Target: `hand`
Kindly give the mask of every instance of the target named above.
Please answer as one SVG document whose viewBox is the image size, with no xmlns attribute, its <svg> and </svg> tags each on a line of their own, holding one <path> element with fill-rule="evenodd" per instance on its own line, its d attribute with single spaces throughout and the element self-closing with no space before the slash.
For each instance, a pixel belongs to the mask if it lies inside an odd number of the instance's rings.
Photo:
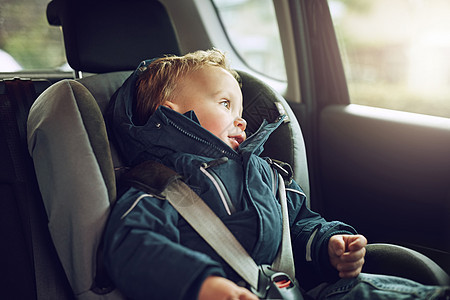
<svg viewBox="0 0 450 300">
<path fill-rule="evenodd" d="M 217 276 L 210 276 L 205 279 L 202 285 L 199 293 L 198 300 L 258 300 L 259 298 L 248 290 L 235 284 L 235 283 L 225 278 Z"/>
<path fill-rule="evenodd" d="M 346 278 L 357 277 L 360 273 L 364 262 L 364 258 L 366 251 L 365 247 L 367 243 L 367 241 L 365 237 L 361 235 L 335 235 L 330 238 L 328 245 L 328 251 L 331 265 L 337 269 L 341 278 Z"/>
</svg>

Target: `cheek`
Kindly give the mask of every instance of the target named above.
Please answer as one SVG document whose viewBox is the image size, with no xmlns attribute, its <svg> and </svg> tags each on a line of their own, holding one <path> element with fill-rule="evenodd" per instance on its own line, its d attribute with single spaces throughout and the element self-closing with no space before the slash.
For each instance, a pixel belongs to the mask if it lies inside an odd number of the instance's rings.
<svg viewBox="0 0 450 300">
<path fill-rule="evenodd" d="M 230 127 L 233 123 L 234 122 L 225 116 L 218 114 L 212 115 L 214 114 L 210 114 L 204 121 L 200 120 L 201 125 L 206 129 L 213 133 L 215 135 L 219 137 L 223 136 L 227 136 Z"/>
<path fill-rule="evenodd" d="M 214 134 L 215 135 L 220 137 L 222 135 L 226 134 L 227 130 L 226 131 L 226 126 L 220 122 L 214 120 L 210 120 L 204 127 Z"/>
</svg>

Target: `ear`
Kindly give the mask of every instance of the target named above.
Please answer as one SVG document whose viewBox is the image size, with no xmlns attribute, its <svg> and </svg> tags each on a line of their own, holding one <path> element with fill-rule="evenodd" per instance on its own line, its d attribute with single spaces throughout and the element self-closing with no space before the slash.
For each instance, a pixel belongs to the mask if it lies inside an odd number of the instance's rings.
<svg viewBox="0 0 450 300">
<path fill-rule="evenodd" d="M 174 102 L 167 100 L 162 104 L 162 105 L 167 107 L 175 111 L 179 112 L 179 105 L 178 105 Z"/>
</svg>

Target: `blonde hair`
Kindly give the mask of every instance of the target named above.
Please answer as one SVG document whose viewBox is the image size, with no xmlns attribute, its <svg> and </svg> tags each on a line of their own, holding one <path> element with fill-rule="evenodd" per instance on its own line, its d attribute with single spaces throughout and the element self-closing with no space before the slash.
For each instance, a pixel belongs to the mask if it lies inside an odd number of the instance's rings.
<svg viewBox="0 0 450 300">
<path fill-rule="evenodd" d="M 240 78 L 238 74 L 228 66 L 228 63 L 224 53 L 216 49 L 212 49 L 205 51 L 201 50 L 187 54 L 183 56 L 168 56 L 154 60 L 148 65 L 146 70 L 140 75 L 137 81 L 136 108 L 135 114 L 137 122 L 141 125 L 145 124 L 150 116 L 154 113 L 157 108 L 168 100 L 176 88 L 179 81 L 188 74 L 192 72 L 208 66 L 214 66 L 223 68 L 232 74 L 236 80 L 240 83 Z"/>
</svg>

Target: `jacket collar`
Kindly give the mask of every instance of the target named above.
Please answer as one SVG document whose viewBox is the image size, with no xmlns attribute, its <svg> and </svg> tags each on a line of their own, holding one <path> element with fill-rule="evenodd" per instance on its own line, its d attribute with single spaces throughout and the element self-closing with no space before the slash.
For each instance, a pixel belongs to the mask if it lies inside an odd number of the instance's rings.
<svg viewBox="0 0 450 300">
<path fill-rule="evenodd" d="M 274 122 L 268 123 L 265 119 L 259 128 L 255 133 L 250 136 L 240 145 L 239 150 L 242 154 L 247 153 L 252 154 L 259 155 L 263 152 L 265 143 L 269 137 L 281 124 L 286 117 L 286 115 L 280 115 Z"/>
<path fill-rule="evenodd" d="M 231 148 L 221 140 L 210 132 L 202 127 L 193 111 L 182 114 L 164 106 L 160 106 L 155 113 L 151 116 L 146 124 L 139 128 L 135 127 L 134 135 L 135 139 L 142 142 L 142 150 L 137 156 L 133 164 L 150 159 L 155 159 L 159 160 L 166 156 L 177 152 L 186 153 L 213 158 L 218 158 L 226 156 L 230 159 L 239 159 L 242 154 L 254 154 L 259 155 L 263 150 L 263 146 L 268 137 L 281 123 L 284 117 L 280 117 L 276 122 L 270 123 L 264 122 L 256 132 L 244 141 L 236 151 Z"/>
</svg>

